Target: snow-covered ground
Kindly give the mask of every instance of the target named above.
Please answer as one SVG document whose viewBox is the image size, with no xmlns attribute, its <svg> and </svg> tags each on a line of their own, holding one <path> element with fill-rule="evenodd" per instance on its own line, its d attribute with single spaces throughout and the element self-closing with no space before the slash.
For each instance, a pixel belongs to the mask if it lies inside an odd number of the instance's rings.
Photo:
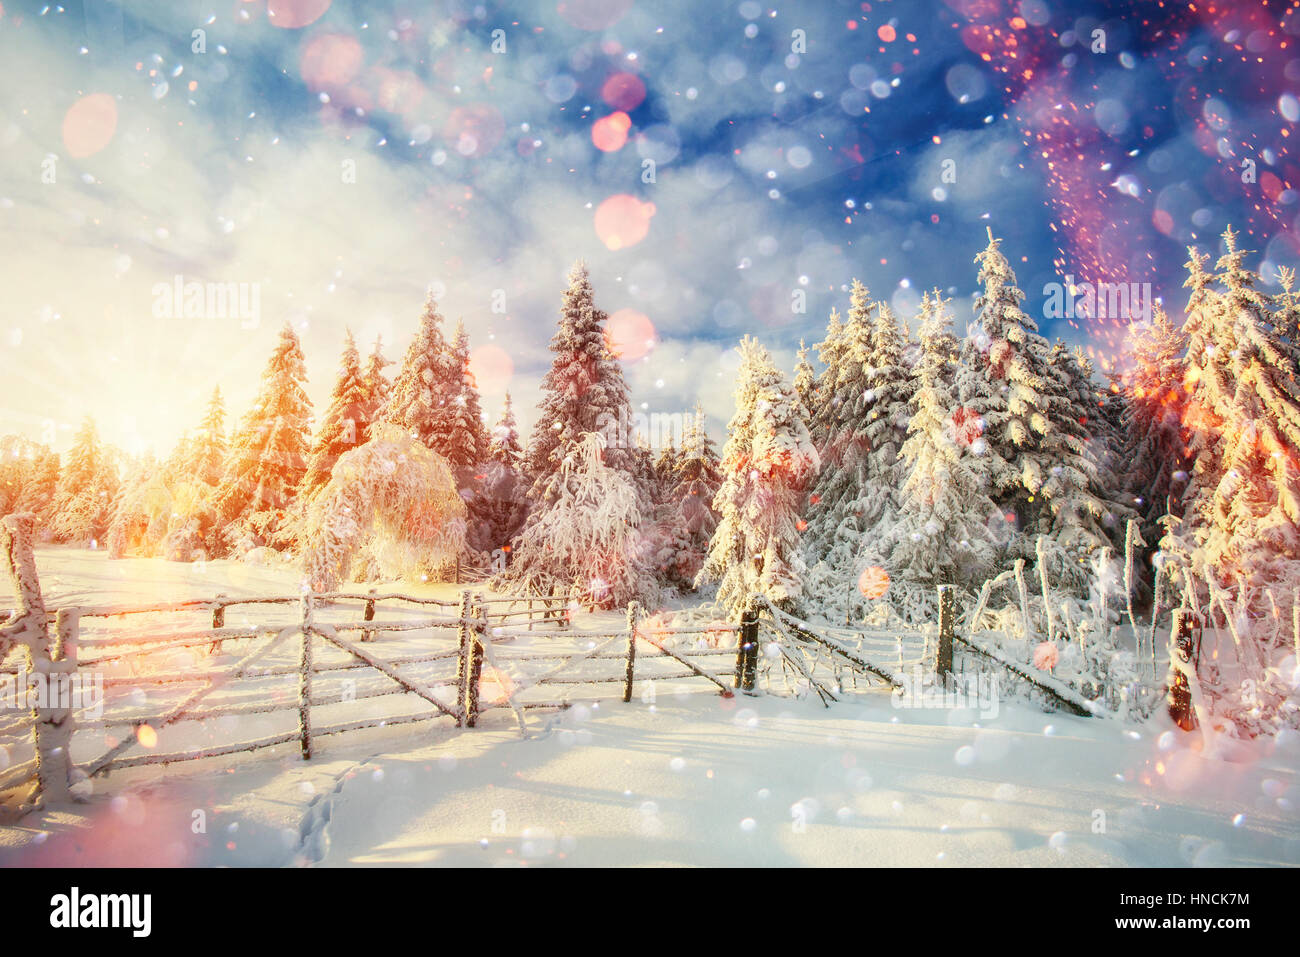
<svg viewBox="0 0 1300 957">
<path fill-rule="evenodd" d="M 1201 739 L 1162 722 L 1140 729 L 1109 721 L 1043 713 L 1027 705 L 1004 702 L 993 717 L 962 710 L 901 710 L 883 690 L 858 694 L 827 709 L 817 700 L 768 695 L 723 699 L 702 682 L 667 682 L 625 704 L 614 696 L 580 702 L 566 712 L 530 712 L 524 739 L 507 711 L 492 712 L 475 730 L 455 729 L 448 719 L 324 738 L 311 762 L 302 761 L 295 746 L 158 768 L 129 769 L 95 780 L 91 799 L 73 808 L 33 814 L 0 827 L 0 865 L 177 865 L 425 864 L 499 866 L 542 865 L 1300 865 L 1300 734 L 1234 744 L 1213 761 L 1200 757 Z M 43 549 L 38 558 L 50 604 L 292 592 L 297 573 L 210 562 L 197 585 L 192 568 L 153 561 L 110 563 L 100 555 Z"/>
</svg>

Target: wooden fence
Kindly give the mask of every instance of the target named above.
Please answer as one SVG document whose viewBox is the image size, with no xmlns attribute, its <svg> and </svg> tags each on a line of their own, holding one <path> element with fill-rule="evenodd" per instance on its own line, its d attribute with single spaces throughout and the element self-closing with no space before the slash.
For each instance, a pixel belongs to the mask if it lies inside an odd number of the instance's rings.
<svg viewBox="0 0 1300 957">
<path fill-rule="evenodd" d="M 14 675 L 56 674 L 91 679 L 101 695 L 97 705 L 63 699 L 41 702 L 0 727 L 8 739 L 26 740 L 32 754 L 0 771 L 0 791 L 17 795 L 19 808 L 73 799 L 79 781 L 117 771 L 293 745 L 308 760 L 325 736 L 444 719 L 450 726 L 473 728 L 485 712 L 510 709 L 523 730 L 527 711 L 569 707 L 574 692 L 632 700 L 635 681 L 702 679 L 729 697 L 735 674 L 747 667 L 751 691 L 755 644 L 744 645 L 741 625 L 712 624 L 695 628 L 667 628 L 634 605 L 627 610 L 626 627 L 606 632 L 574 632 L 568 596 L 485 597 L 465 590 L 456 602 L 401 594 L 339 593 L 241 598 L 227 596 L 134 606 L 118 605 L 45 608 L 36 576 L 29 527 L 11 516 L 0 527 L 0 543 L 15 590 L 16 610 L 0 629 L 0 665 Z M 22 647 L 24 658 L 17 668 L 9 668 L 10 652 Z M 384 618 L 385 607 L 409 613 L 407 618 Z M 240 622 L 249 612 L 279 621 Z"/>
<path fill-rule="evenodd" d="M 578 688 L 586 699 L 608 694 L 631 702 L 637 681 L 702 680 L 724 694 L 755 691 L 760 680 L 791 680 L 829 705 L 843 693 L 846 680 L 904 686 L 909 669 L 921 668 L 944 684 L 973 661 L 1034 687 L 1058 705 L 1080 714 L 1100 714 L 1098 706 L 1050 674 L 1008 659 L 981 635 L 957 635 L 951 589 L 940 587 L 938 634 L 927 638 L 918 630 L 861 630 L 801 621 L 759 597 L 736 622 L 674 627 L 631 604 L 623 628 L 579 632 L 571 627 L 576 595 L 486 597 L 467 590 L 456 601 L 377 592 L 236 598 L 228 596 L 137 606 L 83 606 L 46 609 L 38 581 L 27 518 L 9 515 L 0 525 L 0 549 L 14 587 L 15 610 L 0 628 L 0 676 L 40 675 L 53 684 L 93 677 L 101 695 L 98 709 L 58 694 L 9 714 L 0 711 L 0 734 L 31 742 L 0 774 L 0 792 L 18 792 L 20 806 L 69 800 L 82 776 L 293 745 L 308 760 L 325 736 L 444 719 L 453 727 L 474 728 L 484 713 L 510 709 L 522 731 L 528 710 L 568 708 Z M 279 621 L 231 621 L 250 612 Z M 236 724 L 255 726 L 253 736 L 235 737 Z M 10 665 L 12 651 L 21 651 L 21 667 Z M 162 740 L 183 725 L 189 734 Z M 382 609 L 407 617 L 379 618 Z"/>
</svg>

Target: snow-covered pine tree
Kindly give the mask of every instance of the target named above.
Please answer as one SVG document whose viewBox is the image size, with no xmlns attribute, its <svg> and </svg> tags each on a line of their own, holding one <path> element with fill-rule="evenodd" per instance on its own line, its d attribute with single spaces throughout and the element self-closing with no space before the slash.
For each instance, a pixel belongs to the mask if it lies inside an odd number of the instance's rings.
<svg viewBox="0 0 1300 957">
<path fill-rule="evenodd" d="M 571 586 L 577 586 L 584 603 L 606 608 L 624 605 L 633 600 L 653 603 L 659 589 L 646 560 L 639 528 L 642 520 L 635 483 L 627 474 L 608 465 L 603 454 L 604 435 L 589 431 L 567 446 L 567 452 L 538 499 L 547 504 L 534 513 L 515 543 L 509 568 L 497 579 L 515 588 L 546 593 L 567 594 Z"/>
<path fill-rule="evenodd" d="M 810 434 L 824 462 L 829 429 L 837 421 L 833 411 L 836 386 L 841 370 L 841 364 L 844 351 L 843 323 L 838 311 L 833 307 L 829 315 L 825 337 L 814 347 L 824 368 L 815 381 L 815 390 L 819 400 L 814 408 L 808 409 Z"/>
<path fill-rule="evenodd" d="M 470 351 L 468 335 L 462 322 L 457 323 L 450 354 L 456 371 L 449 407 L 450 419 L 450 431 L 444 441 L 445 448 L 439 450 L 456 471 L 461 472 L 474 469 L 487 458 L 489 438 L 483 419 L 479 392 L 469 365 Z"/>
<path fill-rule="evenodd" d="M 809 359 L 809 349 L 801 338 L 793 382 L 796 393 L 803 405 L 805 416 L 811 422 L 812 412 L 816 407 L 817 377 L 814 369 Z"/>
<path fill-rule="evenodd" d="M 189 480 L 214 487 L 220 482 L 229 448 L 225 429 L 226 409 L 219 385 L 215 387 L 196 435 L 190 441 L 189 446 L 180 458 Z"/>
<path fill-rule="evenodd" d="M 1080 433 L 1074 398 L 1073 369 L 1063 360 L 1053 367 L 1051 349 L 1021 305 L 1025 297 L 990 228 L 988 246 L 976 258 L 982 290 L 975 302 L 977 318 L 964 344 L 958 379 L 958 395 L 964 411 L 976 413 L 984 425 L 976 449 L 986 455 L 991 495 L 1004 515 L 1013 515 L 1020 530 L 1008 544 L 1013 555 L 1032 557 L 1038 535 L 1048 536 L 1055 574 L 1068 576 L 1067 586 L 1084 585 L 1084 554 L 1106 542 L 1103 522 L 1116 520 L 1109 504 L 1094 494 L 1100 479 L 1086 452 L 1086 436 Z"/>
<path fill-rule="evenodd" d="M 392 385 L 384 370 L 392 362 L 383 356 L 382 336 L 377 335 L 372 350 L 365 363 L 363 371 L 363 379 L 367 400 L 365 420 L 367 424 L 366 433 L 362 440 L 368 441 L 372 425 L 381 419 L 389 401 Z"/>
<path fill-rule="evenodd" d="M 817 448 L 821 467 L 811 487 L 804 550 L 811 562 L 828 561 L 837 544 L 856 540 L 870 526 L 869 512 L 876 512 L 879 502 L 864 503 L 861 496 L 868 479 L 871 448 L 863 402 L 869 393 L 875 348 L 874 308 L 867 288 L 856 279 L 851 284 L 850 310 L 846 321 L 841 325 L 838 314 L 832 312 L 826 339 L 818 349 L 826 369 L 818 384 L 818 407 L 813 416 L 823 443 Z"/>
<path fill-rule="evenodd" d="M 11 511 L 21 513 L 30 513 L 36 516 L 37 528 L 47 532 L 53 517 L 52 509 L 59 477 L 60 459 L 58 454 L 40 446 L 31 462 L 20 491 Z"/>
<path fill-rule="evenodd" d="M 1182 515 L 1182 497 L 1187 489 L 1191 463 L 1187 447 L 1188 436 L 1183 423 L 1186 412 L 1186 336 L 1181 327 L 1175 325 L 1161 305 L 1157 304 L 1150 323 L 1130 327 L 1127 349 L 1133 364 L 1123 383 L 1126 397 L 1125 433 L 1122 459 L 1126 466 L 1123 484 L 1131 505 L 1141 519 L 1140 533 L 1147 543 L 1156 543 L 1162 535 L 1159 519 L 1167 513 L 1176 516 Z"/>
<path fill-rule="evenodd" d="M 898 455 L 906 437 L 914 386 L 912 372 L 903 361 L 908 335 L 887 303 L 879 301 L 876 305 L 867 378 L 868 390 L 858 398 L 854 408 L 854 418 L 864 422 L 867 445 L 865 479 L 859 495 L 866 523 L 873 527 L 890 518 L 899 503 L 897 493 L 906 471 Z"/>
<path fill-rule="evenodd" d="M 111 520 L 114 500 L 119 486 L 117 458 L 113 450 L 100 442 L 93 419 L 86 416 L 67 455 L 56 485 L 51 511 L 50 530 L 56 540 L 86 546 L 101 542 Z"/>
<path fill-rule="evenodd" d="M 257 398 L 234 436 L 223 477 L 214 498 L 215 509 L 226 527 L 221 530 L 228 546 L 239 550 L 250 545 L 289 544 L 279 539 L 285 516 L 306 471 L 313 409 L 305 388 L 307 377 L 298 337 L 288 322 L 282 328 L 278 342 L 264 370 Z"/>
<path fill-rule="evenodd" d="M 677 468 L 679 453 L 674 444 L 674 437 L 670 434 L 667 439 L 654 463 L 654 481 L 656 492 L 655 501 L 659 503 L 667 503 L 672 490 L 676 483 L 675 473 Z"/>
<path fill-rule="evenodd" d="M 510 396 L 507 391 L 502 414 L 491 431 L 487 462 L 483 465 L 477 493 L 468 502 L 470 522 L 467 543 L 477 550 L 491 554 L 502 548 L 495 558 L 503 563 L 509 551 L 511 541 L 522 526 L 528 510 L 525 481 L 520 472 L 523 456 Z"/>
<path fill-rule="evenodd" d="M 692 422 L 684 432 L 681 449 L 676 456 L 667 500 L 671 508 L 665 524 L 672 530 L 672 553 L 666 563 L 668 578 L 679 587 L 691 588 L 702 565 L 720 516 L 713 508 L 713 501 L 722 483 L 719 458 L 712 439 L 708 436 L 702 408 L 697 404 Z"/>
<path fill-rule="evenodd" d="M 502 413 L 491 432 L 489 448 L 489 454 L 491 458 L 512 468 L 518 468 L 523 461 L 524 453 L 519 437 L 517 423 L 512 407 L 511 394 L 506 392 Z"/>
<path fill-rule="evenodd" d="M 371 397 L 367 388 L 358 351 L 350 329 L 345 331 L 345 345 L 341 357 L 339 371 L 329 405 L 318 429 L 303 479 L 300 495 L 306 500 L 327 483 L 335 463 L 340 455 L 364 442 L 364 436 L 368 433 Z"/>
<path fill-rule="evenodd" d="M 109 558 L 118 559 L 131 554 L 149 557 L 159 554 L 171 520 L 173 511 L 172 494 L 165 480 L 164 469 L 152 456 L 147 456 L 130 467 L 115 499 L 113 515 L 105 537 Z"/>
<path fill-rule="evenodd" d="M 1195 437 L 1191 448 L 1199 454 L 1218 453 L 1221 461 L 1197 472 L 1203 476 L 1218 474 L 1217 483 L 1198 482 L 1191 521 L 1198 548 L 1197 558 L 1202 578 L 1216 577 L 1220 586 L 1234 592 L 1243 607 L 1267 608 L 1264 591 L 1281 581 L 1291 582 L 1300 566 L 1300 411 L 1300 389 L 1295 378 L 1297 351 L 1278 334 L 1274 303 L 1255 287 L 1259 277 L 1244 265 L 1245 251 L 1238 248 L 1235 233 L 1229 228 L 1223 236 L 1225 251 L 1216 265 L 1216 281 L 1221 289 L 1212 316 L 1219 328 L 1211 343 L 1194 342 L 1191 360 L 1202 373 L 1195 378 L 1194 398 L 1220 422 L 1220 434 L 1214 443 Z M 1205 430 L 1200 422 L 1195 433 Z"/>
<path fill-rule="evenodd" d="M 728 426 L 728 436 L 721 465 L 723 480 L 713 504 L 720 517 L 705 561 L 695 585 L 718 581 L 717 601 L 731 612 L 739 612 L 755 594 L 763 595 L 780 607 L 794 607 L 802 596 L 804 562 L 800 554 L 799 514 L 809 479 L 817 472 L 818 460 L 795 390 L 774 364 L 766 349 L 749 336 L 739 344 L 741 358 L 735 395 L 736 411 Z"/>
<path fill-rule="evenodd" d="M 577 436 L 595 431 L 605 436 L 604 462 L 639 485 L 641 464 L 632 434 L 629 393 L 620 364 L 609 350 L 603 327 L 606 315 L 594 305 L 593 292 L 586 265 L 579 261 L 569 273 L 569 285 L 563 296 L 558 328 L 549 346 L 554 355 L 552 366 L 543 379 L 539 416 L 528 445 L 526 472 L 531 483 L 530 499 L 544 503 L 546 488 L 559 488 L 553 481 Z"/>
<path fill-rule="evenodd" d="M 999 550 L 987 523 L 998 507 L 987 495 L 984 478 L 969 447 L 960 443 L 952 422 L 955 409 L 954 369 L 958 351 L 945 302 L 937 290 L 923 295 L 919 332 L 921 351 L 915 376 L 908 436 L 900 452 L 906 471 L 900 498 L 898 519 L 887 526 L 881 547 L 891 579 L 890 600 L 902 612 L 932 608 L 935 584 L 950 584 L 972 588 L 986 579 L 996 566 Z"/>
<path fill-rule="evenodd" d="M 428 447 L 444 456 L 455 432 L 455 420 L 451 404 L 460 390 L 461 372 L 447 346 L 441 327 L 443 321 L 431 292 L 427 297 L 418 332 L 407 351 L 400 371 L 392 386 L 383 416 L 385 420 L 398 425 L 414 435 Z"/>
</svg>

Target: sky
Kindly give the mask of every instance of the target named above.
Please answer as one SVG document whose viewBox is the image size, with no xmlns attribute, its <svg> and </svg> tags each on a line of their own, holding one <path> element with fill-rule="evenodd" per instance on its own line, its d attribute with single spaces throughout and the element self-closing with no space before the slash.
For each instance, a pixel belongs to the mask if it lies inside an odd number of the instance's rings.
<svg viewBox="0 0 1300 957">
<path fill-rule="evenodd" d="M 738 338 L 752 333 L 791 371 L 800 339 L 819 342 L 831 307 L 845 311 L 852 277 L 911 320 L 924 289 L 944 290 L 960 334 L 971 320 L 978 254 L 994 230 L 1045 333 L 1092 349 L 1100 362 L 1122 361 L 1121 320 L 1047 315 L 1051 283 L 1144 283 L 1178 309 L 1189 243 L 1217 255 L 1222 229 L 1233 223 L 1267 280 L 1296 259 L 1296 168 L 1289 146 L 1300 120 L 1300 17 L 1288 3 L 1062 2 L 1058 0 L 898 0 L 872 3 L 640 0 L 491 3 L 342 0 L 94 0 L 53 4 L 0 0 L 0 353 L 0 434 L 17 432 L 64 450 L 84 415 L 93 414 L 103 437 L 130 452 L 165 452 L 198 422 L 214 385 L 223 388 L 232 421 L 245 413 L 284 321 L 300 332 L 317 413 L 325 409 L 347 327 L 365 352 L 382 335 L 386 356 L 400 361 L 431 289 L 448 324 L 465 321 L 485 407 L 494 419 L 508 389 L 524 429 L 531 424 L 568 269 L 583 258 L 623 359 L 636 411 L 674 415 L 702 404 L 719 439 L 730 415 Z M 246 309 L 187 308 L 168 294 L 179 283 L 233 289 Z"/>
</svg>

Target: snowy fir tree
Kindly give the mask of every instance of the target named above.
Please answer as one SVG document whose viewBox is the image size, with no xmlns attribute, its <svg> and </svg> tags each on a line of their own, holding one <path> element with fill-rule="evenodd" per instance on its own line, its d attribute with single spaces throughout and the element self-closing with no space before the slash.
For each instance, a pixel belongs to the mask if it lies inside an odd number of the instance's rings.
<svg viewBox="0 0 1300 957">
<path fill-rule="evenodd" d="M 219 386 L 214 389 L 196 436 L 191 441 L 189 447 L 180 459 L 190 480 L 215 487 L 221 480 L 228 451 L 228 443 L 225 428 L 226 408 Z"/>
<path fill-rule="evenodd" d="M 838 312 L 832 311 L 825 340 L 817 348 L 826 368 L 818 383 L 818 401 L 810 429 L 817 435 L 821 468 L 809 495 L 806 549 L 812 560 L 826 559 L 838 544 L 856 549 L 860 535 L 870 528 L 879 501 L 863 502 L 862 493 L 868 480 L 870 444 L 867 419 L 862 413 L 870 391 L 869 376 L 873 360 L 875 335 L 872 304 L 867 288 L 855 279 L 851 287 L 850 308 L 846 322 L 841 323 Z"/>
<path fill-rule="evenodd" d="M 502 414 L 490 431 L 487 457 L 475 479 L 474 493 L 468 500 L 470 524 L 467 542 L 471 548 L 491 554 L 498 569 L 506 562 L 512 549 L 511 542 L 522 526 L 528 512 L 527 483 L 521 472 L 524 456 L 520 442 L 510 394 L 506 392 Z"/>
<path fill-rule="evenodd" d="M 345 333 L 345 344 L 336 381 L 327 410 L 319 426 L 302 484 L 301 495 L 308 499 L 328 481 L 334 465 L 340 455 L 362 443 L 370 427 L 371 397 L 361 368 L 360 357 L 350 330 Z"/>
<path fill-rule="evenodd" d="M 720 517 L 696 585 L 718 582 L 717 602 L 733 614 L 743 609 L 754 595 L 763 595 L 779 607 L 794 608 L 801 598 L 804 563 L 799 551 L 801 512 L 808 482 L 816 472 L 819 460 L 794 389 L 774 364 L 766 349 L 749 336 L 740 343 L 740 358 L 735 395 L 736 411 L 729 424 L 721 465 L 723 479 L 713 504 Z"/>
<path fill-rule="evenodd" d="M 1295 453 L 1300 447 L 1300 389 L 1296 381 L 1297 351 L 1281 330 L 1275 303 L 1257 289 L 1258 276 L 1243 265 L 1246 252 L 1238 247 L 1236 235 L 1229 229 L 1223 236 L 1224 252 L 1216 265 L 1213 289 L 1205 280 L 1201 255 L 1191 252 L 1188 283 L 1193 289 L 1194 312 L 1189 314 L 1188 380 L 1191 384 L 1186 423 L 1192 436 L 1189 445 L 1195 458 L 1194 485 L 1186 519 L 1190 542 L 1185 538 L 1173 551 L 1191 556 L 1191 569 L 1204 583 L 1232 594 L 1242 606 L 1262 612 L 1272 603 L 1291 602 L 1291 595 L 1269 596 L 1270 586 L 1295 580 L 1300 552 L 1300 474 Z"/>
<path fill-rule="evenodd" d="M 517 423 L 512 406 L 511 394 L 507 392 L 504 398 L 502 414 L 491 430 L 489 446 L 489 457 L 494 460 L 513 469 L 520 467 L 524 457 L 524 451 L 520 442 Z"/>
<path fill-rule="evenodd" d="M 451 348 L 451 355 L 455 372 L 449 403 L 450 429 L 439 451 L 456 471 L 473 470 L 488 457 L 489 438 L 483 419 L 479 394 L 469 363 L 470 351 L 468 335 L 462 321 L 457 325 Z"/>
<path fill-rule="evenodd" d="M 404 428 L 431 449 L 444 455 L 455 434 L 453 402 L 460 392 L 462 374 L 446 343 L 442 330 L 442 319 L 431 292 L 427 298 L 417 334 L 408 349 L 401 368 L 391 387 L 383 418 Z"/>
<path fill-rule="evenodd" d="M 703 409 L 697 404 L 693 419 L 684 433 L 681 448 L 674 457 L 665 498 L 667 507 L 662 523 L 667 533 L 661 536 L 662 545 L 655 564 L 668 581 L 683 589 L 692 588 L 717 525 L 718 515 L 712 504 L 721 484 L 720 461 L 713 442 L 706 432 Z"/>
<path fill-rule="evenodd" d="M 910 603 L 928 609 L 933 605 L 934 585 L 979 586 L 995 568 L 1000 554 L 988 524 L 998 507 L 988 496 L 973 452 L 958 440 L 951 415 L 957 407 L 954 384 L 958 346 L 952 335 L 946 305 L 937 290 L 923 296 L 919 332 L 921 352 L 911 404 L 912 414 L 899 458 L 908 470 L 901 489 L 899 517 L 882 530 L 883 546 L 892 588 L 911 589 Z"/>
<path fill-rule="evenodd" d="M 813 411 L 816 407 L 817 378 L 813 367 L 809 359 L 809 350 L 802 338 L 797 355 L 793 384 L 797 395 L 802 403 L 806 418 L 811 422 Z"/>
<path fill-rule="evenodd" d="M 1150 323 L 1131 326 L 1127 346 L 1133 364 L 1125 380 L 1126 408 L 1123 459 L 1127 466 L 1122 479 L 1130 504 L 1141 519 L 1141 535 L 1147 543 L 1157 542 L 1162 532 L 1159 522 L 1163 515 L 1182 515 L 1182 495 L 1187 491 L 1190 465 L 1184 421 L 1186 414 L 1186 335 L 1158 303 Z"/>
<path fill-rule="evenodd" d="M 526 471 L 531 483 L 530 497 L 535 501 L 545 503 L 547 489 L 558 490 L 559 485 L 553 481 L 579 435 L 596 431 L 605 436 L 604 461 L 638 485 L 643 479 L 643 457 L 637 454 L 631 429 L 630 398 L 620 364 L 609 348 L 604 333 L 605 313 L 596 308 L 587 267 L 579 261 L 569 273 L 569 286 L 564 293 L 557 330 L 551 341 L 552 366 L 543 379 L 539 415 L 528 446 Z"/>
<path fill-rule="evenodd" d="M 1067 587 L 1079 586 L 1088 553 L 1107 542 L 1103 523 L 1116 521 L 1111 506 L 1093 492 L 1100 478 L 1085 449 L 1086 436 L 1080 433 L 1072 396 L 1074 391 L 1067 369 L 1053 367 L 1051 348 L 1021 306 L 1025 295 L 990 228 L 988 247 L 976 257 L 982 289 L 975 302 L 977 317 L 964 344 L 957 389 L 963 409 L 978 416 L 981 432 L 975 450 L 988 457 L 985 466 L 992 496 L 1014 527 L 1007 542 L 1010 553 L 1032 558 L 1040 534 L 1050 541 L 1054 574 L 1065 577 Z"/>
<path fill-rule="evenodd" d="M 67 454 L 55 488 L 49 527 L 54 538 L 59 541 L 87 546 L 101 542 L 111 521 L 113 506 L 119 484 L 117 457 L 114 450 L 100 442 L 93 419 L 86 417 L 77 433 L 72 447 Z"/>
<path fill-rule="evenodd" d="M 659 589 L 647 561 L 640 531 L 642 519 L 636 485 L 626 473 L 610 466 L 605 459 L 604 435 L 589 431 L 572 442 L 539 498 L 547 504 L 534 513 L 515 543 L 510 566 L 498 579 L 502 584 L 536 593 L 568 594 L 574 588 L 582 604 L 604 608 L 626 605 L 631 600 L 654 602 Z"/>
<path fill-rule="evenodd" d="M 392 385 L 384 370 L 392 363 L 383 354 L 382 336 L 377 336 L 369 356 L 367 357 L 363 371 L 363 381 L 367 400 L 366 405 L 365 420 L 368 426 L 362 440 L 369 440 L 371 426 L 380 419 L 388 404 Z"/>
<path fill-rule="evenodd" d="M 239 551 L 255 545 L 286 545 L 280 538 L 287 512 L 307 470 L 312 408 L 304 386 L 307 378 L 298 336 L 287 322 L 282 328 L 278 342 L 264 370 L 258 396 L 234 436 L 223 478 L 213 502 L 226 527 L 223 531 L 227 544 Z"/>
<path fill-rule="evenodd" d="M 37 446 L 24 473 L 21 488 L 16 499 L 8 511 L 31 514 L 36 518 L 37 529 L 48 530 L 53 517 L 52 511 L 55 498 L 60 468 L 60 456 L 42 446 Z"/>
<path fill-rule="evenodd" d="M 163 466 L 151 457 L 147 457 L 130 467 L 115 499 L 112 518 L 105 538 L 109 558 L 122 558 L 128 555 L 152 556 L 157 554 L 169 528 L 173 511 L 171 491 L 165 482 Z"/>
</svg>

